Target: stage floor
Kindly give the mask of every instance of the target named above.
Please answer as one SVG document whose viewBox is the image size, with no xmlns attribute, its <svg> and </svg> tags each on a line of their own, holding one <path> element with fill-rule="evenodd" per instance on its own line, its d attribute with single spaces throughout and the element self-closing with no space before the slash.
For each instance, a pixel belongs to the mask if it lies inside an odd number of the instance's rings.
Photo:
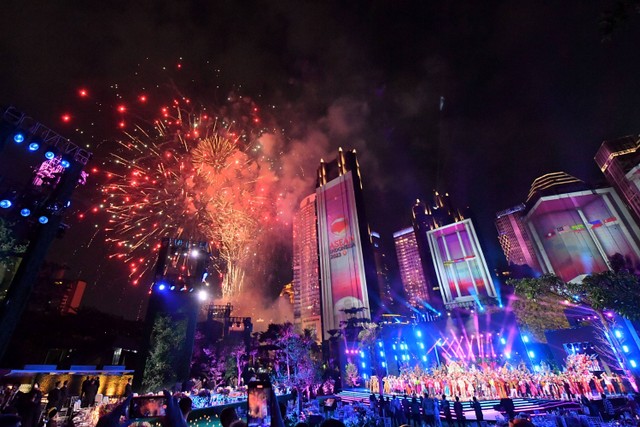
<svg viewBox="0 0 640 427">
<path fill-rule="evenodd" d="M 529 414 L 533 414 L 537 411 L 544 412 L 559 408 L 571 410 L 579 410 L 580 406 L 574 402 L 568 401 L 526 398 L 513 398 L 516 413 L 524 412 Z M 369 402 L 370 390 L 358 388 L 359 389 L 350 389 L 344 390 L 337 395 L 345 401 L 350 402 L 358 401 L 365 403 Z M 483 409 L 484 419 L 488 421 L 495 421 L 496 417 L 500 413 L 493 408 L 499 404 L 500 400 L 479 400 Z M 466 420 L 476 420 L 475 413 L 472 408 L 470 401 L 462 401 Z M 402 400 L 402 395 L 398 397 Z M 454 406 L 452 401 L 451 406 Z"/>
</svg>

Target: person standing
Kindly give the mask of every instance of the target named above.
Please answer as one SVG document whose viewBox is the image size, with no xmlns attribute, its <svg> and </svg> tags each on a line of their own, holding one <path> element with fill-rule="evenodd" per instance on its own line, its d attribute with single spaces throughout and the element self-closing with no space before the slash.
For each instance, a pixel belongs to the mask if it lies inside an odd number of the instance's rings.
<svg viewBox="0 0 640 427">
<path fill-rule="evenodd" d="M 484 416 L 483 414 L 482 407 L 476 396 L 474 396 L 472 402 L 472 407 L 475 413 L 475 415 L 478 427 L 482 427 L 481 426 L 484 420 Z"/>
<path fill-rule="evenodd" d="M 59 409 L 65 407 L 65 405 L 68 405 L 69 391 L 68 384 L 68 380 L 65 380 L 60 390 L 60 398 L 58 407 Z"/>
<path fill-rule="evenodd" d="M 507 397 L 500 399 L 500 405 L 506 413 L 509 420 L 513 420 L 515 417 L 515 407 L 512 399 Z"/>
<path fill-rule="evenodd" d="M 447 399 L 445 394 L 443 394 L 442 397 L 441 406 L 443 410 L 448 427 L 453 427 L 453 421 L 450 402 Z"/>
<path fill-rule="evenodd" d="M 82 407 L 86 407 L 89 406 L 88 394 L 89 394 L 91 386 L 91 379 L 88 375 L 87 377 L 83 382 L 81 388 L 81 395 L 80 393 L 81 405 Z"/>
<path fill-rule="evenodd" d="M 124 392 L 123 397 L 127 398 L 133 395 L 132 386 L 132 379 L 130 378 L 128 378 L 125 388 Z"/>
<path fill-rule="evenodd" d="M 424 419 L 425 425 L 429 427 L 436 427 L 435 420 L 435 404 L 434 399 L 430 397 L 427 393 L 425 393 L 422 402 L 422 408 Z"/>
<path fill-rule="evenodd" d="M 26 424 L 28 423 L 23 423 L 23 427 L 37 427 L 39 423 L 42 411 L 41 407 L 42 395 L 42 391 L 40 390 L 39 383 L 35 382 L 29 394 L 29 401 L 30 411 L 33 415 L 33 418 L 31 420 L 31 425 Z"/>
<path fill-rule="evenodd" d="M 48 392 L 47 399 L 47 403 L 46 407 L 47 411 L 53 408 L 55 408 L 59 410 L 60 406 L 61 385 L 61 381 L 56 381 L 53 389 Z"/>
<path fill-rule="evenodd" d="M 608 399 L 606 395 L 604 393 L 600 396 L 602 397 L 603 413 L 602 413 L 604 421 L 609 421 L 615 418 L 615 411 L 612 403 L 610 399 Z"/>
<path fill-rule="evenodd" d="M 416 426 L 414 427 L 420 427 L 421 425 L 420 414 L 420 405 L 418 402 L 416 397 L 414 396 L 411 401 L 410 408 L 411 410 L 409 424 L 414 425 Z"/>
<path fill-rule="evenodd" d="M 95 400 L 95 398 L 98 393 L 99 393 L 100 387 L 100 379 L 97 375 L 94 379 L 95 383 L 94 381 L 93 398 L 94 402 Z"/>
<path fill-rule="evenodd" d="M 456 417 L 458 427 L 464 427 L 464 413 L 462 404 L 460 401 L 459 396 L 455 396 L 454 410 Z"/>
</svg>

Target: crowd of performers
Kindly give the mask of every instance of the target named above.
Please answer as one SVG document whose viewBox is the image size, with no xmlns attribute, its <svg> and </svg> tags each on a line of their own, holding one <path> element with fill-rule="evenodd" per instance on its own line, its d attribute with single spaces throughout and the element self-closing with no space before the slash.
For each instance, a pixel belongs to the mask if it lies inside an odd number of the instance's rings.
<svg viewBox="0 0 640 427">
<path fill-rule="evenodd" d="M 482 399 L 498 399 L 510 397 L 525 397 L 569 400 L 576 396 L 582 395 L 623 394 L 630 391 L 620 376 L 614 373 L 610 374 L 604 373 L 597 375 L 586 369 L 567 370 L 556 374 L 543 365 L 541 371 L 531 372 L 523 363 L 516 368 L 506 364 L 501 367 L 492 367 L 487 365 L 479 367 L 473 365 L 467 368 L 453 362 L 427 372 L 418 367 L 411 371 L 404 371 L 399 376 L 389 375 L 381 379 L 374 375 L 367 383 L 369 390 L 375 394 L 421 395 L 427 393 L 432 396 L 437 395 L 458 396 L 463 399 L 470 399 L 475 396 Z"/>
</svg>

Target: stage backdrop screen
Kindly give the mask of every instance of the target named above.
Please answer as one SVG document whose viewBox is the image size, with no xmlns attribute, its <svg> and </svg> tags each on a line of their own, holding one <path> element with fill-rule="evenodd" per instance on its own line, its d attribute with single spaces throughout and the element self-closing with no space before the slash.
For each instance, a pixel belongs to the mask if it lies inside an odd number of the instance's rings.
<svg viewBox="0 0 640 427">
<path fill-rule="evenodd" d="M 322 297 L 323 331 L 326 340 L 329 336 L 326 331 L 340 328 L 340 322 L 345 321 L 348 317 L 344 310 L 356 309 L 359 317 L 370 318 L 370 312 L 358 219 L 354 193 L 352 171 L 347 173 L 329 182 L 316 190 L 317 197 L 321 287 Z"/>
</svg>

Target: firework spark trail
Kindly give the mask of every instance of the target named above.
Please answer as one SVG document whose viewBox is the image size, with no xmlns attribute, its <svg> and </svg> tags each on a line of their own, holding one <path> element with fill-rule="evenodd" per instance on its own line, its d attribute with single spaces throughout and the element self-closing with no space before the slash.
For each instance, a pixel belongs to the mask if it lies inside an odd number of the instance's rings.
<svg viewBox="0 0 640 427">
<path fill-rule="evenodd" d="M 156 120 L 152 132 L 138 125 L 134 132 L 125 133 L 127 139 L 119 142 L 121 150 L 112 157 L 117 170 L 109 174 L 113 178 L 103 188 L 106 210 L 110 215 L 107 241 L 114 244 L 116 251 L 110 256 L 120 259 L 129 265 L 131 277 L 135 285 L 152 267 L 159 247 L 157 243 L 163 236 L 194 240 L 205 240 L 217 248 L 224 263 L 222 289 L 224 298 L 239 294 L 244 280 L 246 264 L 260 233 L 269 229 L 278 218 L 277 209 L 278 198 L 274 183 L 276 179 L 271 161 L 256 153 L 260 134 L 251 125 L 260 121 L 256 118 L 239 122 L 220 115 L 213 117 L 176 107 L 174 117 L 169 117 L 169 108 L 163 107 L 163 120 Z"/>
</svg>

